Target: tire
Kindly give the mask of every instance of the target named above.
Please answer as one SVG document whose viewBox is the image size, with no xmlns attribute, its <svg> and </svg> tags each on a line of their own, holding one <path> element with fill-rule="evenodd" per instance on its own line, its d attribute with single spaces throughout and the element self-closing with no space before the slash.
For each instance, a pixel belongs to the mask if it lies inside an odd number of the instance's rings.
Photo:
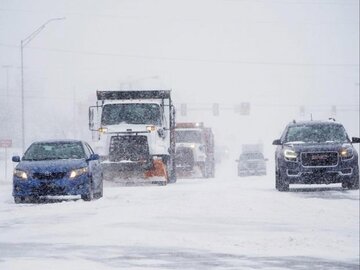
<svg viewBox="0 0 360 270">
<path fill-rule="evenodd" d="M 81 199 L 85 201 L 92 201 L 94 198 L 94 193 L 92 185 L 92 183 L 91 181 L 89 189 L 87 194 L 85 194 L 81 195 Z"/>
<path fill-rule="evenodd" d="M 24 197 L 18 196 L 14 196 L 14 200 L 15 204 L 17 204 L 24 203 L 25 199 Z"/>
<path fill-rule="evenodd" d="M 103 197 L 103 182 L 102 180 L 99 188 L 100 189 L 96 194 L 96 198 L 98 199 Z"/>
<path fill-rule="evenodd" d="M 176 172 L 175 158 L 173 158 L 173 162 L 170 161 L 171 156 L 166 156 L 163 161 L 166 166 L 166 168 L 168 176 L 168 182 L 169 184 L 176 183 L 177 179 Z"/>
<path fill-rule="evenodd" d="M 158 181 L 157 185 L 158 184 L 160 186 L 166 186 L 167 185 L 167 181 Z"/>
<path fill-rule="evenodd" d="M 39 197 L 37 196 L 31 195 L 33 196 L 16 196 L 14 197 L 14 201 L 16 204 L 23 203 L 38 203 L 39 201 Z"/>
<path fill-rule="evenodd" d="M 359 188 L 359 169 L 360 168 L 356 167 L 355 166 L 353 176 L 350 183 L 349 181 L 347 184 L 347 188 L 351 190 L 358 190 Z"/>
<path fill-rule="evenodd" d="M 201 173 L 202 178 L 208 178 L 206 167 L 206 166 L 205 162 L 204 164 L 200 164 L 199 166 Z"/>
<path fill-rule="evenodd" d="M 346 181 L 342 182 L 342 187 L 343 189 L 347 189 L 349 184 L 347 183 L 349 182 Z"/>
<path fill-rule="evenodd" d="M 211 170 L 210 176 L 211 178 L 215 178 L 215 164 L 213 164 Z"/>
<path fill-rule="evenodd" d="M 289 183 L 283 178 L 285 177 L 282 177 L 280 172 L 279 171 L 279 170 L 276 171 L 276 175 L 275 188 L 279 191 L 289 191 Z"/>
<path fill-rule="evenodd" d="M 208 168 L 208 178 L 214 178 L 215 176 L 215 166 L 214 162 L 210 162 Z"/>
</svg>

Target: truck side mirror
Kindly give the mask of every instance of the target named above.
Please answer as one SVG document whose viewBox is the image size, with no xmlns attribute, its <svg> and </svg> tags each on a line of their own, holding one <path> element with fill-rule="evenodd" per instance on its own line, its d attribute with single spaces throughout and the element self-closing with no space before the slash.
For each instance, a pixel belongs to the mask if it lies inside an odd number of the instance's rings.
<svg viewBox="0 0 360 270">
<path fill-rule="evenodd" d="M 158 129 L 157 134 L 158 132 L 159 138 L 160 136 L 163 140 L 164 139 L 166 134 L 165 133 L 164 129 Z"/>
<path fill-rule="evenodd" d="M 272 144 L 273 145 L 282 145 L 282 143 L 280 139 L 276 139 L 278 140 L 274 140 Z"/>
<path fill-rule="evenodd" d="M 352 143 L 360 143 L 360 138 L 356 137 L 352 137 Z"/>
</svg>

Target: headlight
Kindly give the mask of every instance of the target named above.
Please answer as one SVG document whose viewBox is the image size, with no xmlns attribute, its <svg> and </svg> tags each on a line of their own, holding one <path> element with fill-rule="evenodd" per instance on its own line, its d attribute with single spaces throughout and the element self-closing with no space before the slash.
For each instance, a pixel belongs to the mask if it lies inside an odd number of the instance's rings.
<svg viewBox="0 0 360 270">
<path fill-rule="evenodd" d="M 196 145 L 195 144 L 191 144 L 190 147 L 193 149 L 195 149 Z"/>
<path fill-rule="evenodd" d="M 101 133 L 105 133 L 109 130 L 105 127 L 101 127 L 97 130 Z"/>
<path fill-rule="evenodd" d="M 156 130 L 156 127 L 152 125 L 151 126 L 147 126 L 146 128 L 148 132 L 151 132 Z"/>
<path fill-rule="evenodd" d="M 26 172 L 18 169 L 15 169 L 13 175 L 24 180 L 27 180 L 28 177 Z"/>
<path fill-rule="evenodd" d="M 285 149 L 284 152 L 284 156 L 286 160 L 288 160 L 295 161 L 297 158 L 297 153 L 292 149 Z"/>
<path fill-rule="evenodd" d="M 77 177 L 83 174 L 88 172 L 88 168 L 86 167 L 84 167 L 79 169 L 73 170 L 70 172 L 70 178 L 72 179 Z"/>
<path fill-rule="evenodd" d="M 348 146 L 343 146 L 340 150 L 339 152 L 340 156 L 344 159 L 348 159 L 353 157 L 353 151 L 352 147 Z"/>
</svg>

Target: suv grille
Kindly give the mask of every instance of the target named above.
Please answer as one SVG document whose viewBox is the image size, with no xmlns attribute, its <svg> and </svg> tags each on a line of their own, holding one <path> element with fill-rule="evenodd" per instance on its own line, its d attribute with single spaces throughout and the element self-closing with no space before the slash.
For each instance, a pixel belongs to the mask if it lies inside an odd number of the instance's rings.
<svg viewBox="0 0 360 270">
<path fill-rule="evenodd" d="M 109 160 L 113 162 L 118 162 L 124 160 L 136 161 L 147 160 L 149 159 L 149 148 L 147 138 L 146 136 L 130 135 L 132 136 L 113 136 L 111 137 L 109 153 Z"/>
<path fill-rule="evenodd" d="M 316 152 L 314 153 L 302 153 L 301 156 L 301 161 L 303 166 L 336 166 L 338 162 L 338 153 L 336 152 Z"/>
<path fill-rule="evenodd" d="M 65 177 L 66 173 L 67 172 L 50 172 L 48 173 L 33 173 L 32 176 L 34 178 L 36 178 L 40 180 L 48 180 L 61 179 Z"/>
</svg>

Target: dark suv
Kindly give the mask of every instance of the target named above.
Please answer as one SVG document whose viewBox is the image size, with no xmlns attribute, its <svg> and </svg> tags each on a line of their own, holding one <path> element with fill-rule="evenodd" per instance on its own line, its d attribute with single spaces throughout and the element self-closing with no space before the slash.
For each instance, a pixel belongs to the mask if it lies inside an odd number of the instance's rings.
<svg viewBox="0 0 360 270">
<path fill-rule="evenodd" d="M 280 191 L 285 191 L 289 190 L 289 184 L 319 184 L 342 183 L 342 188 L 359 189 L 359 171 L 358 154 L 352 144 L 355 143 L 360 143 L 360 138 L 353 137 L 351 141 L 344 128 L 341 124 L 331 121 L 311 121 L 295 123 L 295 121 L 287 125 L 280 139 L 274 141 L 272 145 L 277 145 L 275 156 L 276 189 Z"/>
<path fill-rule="evenodd" d="M 246 153 L 241 153 L 239 159 L 235 161 L 238 162 L 238 176 L 243 177 L 241 176 L 258 175 L 266 175 L 266 164 L 267 158 L 266 160 L 261 152 L 244 152 Z"/>
</svg>

